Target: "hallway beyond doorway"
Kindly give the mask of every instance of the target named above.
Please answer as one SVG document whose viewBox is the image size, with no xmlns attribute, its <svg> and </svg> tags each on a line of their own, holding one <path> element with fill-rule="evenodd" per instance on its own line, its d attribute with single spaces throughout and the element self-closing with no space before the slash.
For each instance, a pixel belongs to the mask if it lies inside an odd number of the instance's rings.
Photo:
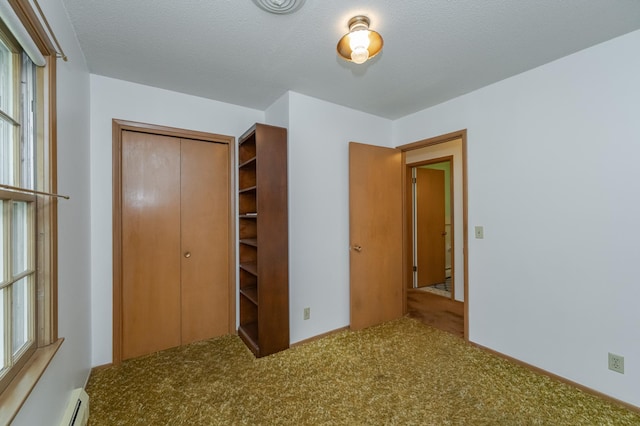
<svg viewBox="0 0 640 426">
<path fill-rule="evenodd" d="M 464 337 L 464 303 L 451 300 L 435 294 L 415 289 L 407 289 L 407 310 L 409 317 L 417 319 L 426 324 L 455 335 L 462 338 Z"/>
</svg>

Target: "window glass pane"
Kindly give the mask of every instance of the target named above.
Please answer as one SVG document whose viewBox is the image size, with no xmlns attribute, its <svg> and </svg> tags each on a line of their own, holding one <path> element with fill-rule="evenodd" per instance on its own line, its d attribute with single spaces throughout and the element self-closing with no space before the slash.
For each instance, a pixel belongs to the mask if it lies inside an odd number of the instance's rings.
<svg viewBox="0 0 640 426">
<path fill-rule="evenodd" d="M 4 369 L 7 365 L 5 358 L 5 341 L 4 337 L 5 323 L 5 297 L 6 289 L 0 289 L 0 330 L 2 330 L 0 341 L 0 371 Z"/>
<path fill-rule="evenodd" d="M 13 66 L 13 54 L 0 40 L 0 109 L 6 114 L 15 119 L 13 108 L 14 85 Z M 13 164 L 14 142 L 14 124 L 0 117 L 0 183 L 14 185 L 14 168 Z"/>
<path fill-rule="evenodd" d="M 0 183 L 14 186 L 14 167 L 13 163 L 14 143 L 13 144 L 14 136 L 14 131 L 15 127 L 10 123 L 0 118 Z"/>
<path fill-rule="evenodd" d="M 22 57 L 21 100 L 21 125 L 20 129 L 21 133 L 20 142 L 20 182 L 19 186 L 26 188 L 35 189 L 34 182 L 35 178 L 34 174 L 35 166 L 35 139 L 36 133 L 35 112 L 33 107 L 35 104 L 35 91 L 36 83 L 35 74 L 36 70 L 34 65 L 26 54 L 23 53 Z"/>
<path fill-rule="evenodd" d="M 13 99 L 12 95 L 13 89 L 13 54 L 0 39 L 0 109 L 7 114 L 13 117 L 13 113 L 12 109 Z"/>
<path fill-rule="evenodd" d="M 13 201 L 12 228 L 12 237 L 11 242 L 12 246 L 11 250 L 12 258 L 12 275 L 15 276 L 27 270 L 28 262 L 28 219 L 27 202 L 19 201 Z"/>
<path fill-rule="evenodd" d="M 12 340 L 12 353 L 14 356 L 30 341 L 31 317 L 30 293 L 29 288 L 30 277 L 26 277 L 13 284 L 11 293 L 12 303 L 12 323 L 13 327 Z"/>
<path fill-rule="evenodd" d="M 6 263 L 5 254 L 5 249 L 4 220 L 4 201 L 0 199 L 0 239 L 2 242 L 0 245 L 0 282 L 2 282 L 6 279 L 5 274 L 5 261 Z M 0 330 L 2 330 L 1 326 Z"/>
</svg>

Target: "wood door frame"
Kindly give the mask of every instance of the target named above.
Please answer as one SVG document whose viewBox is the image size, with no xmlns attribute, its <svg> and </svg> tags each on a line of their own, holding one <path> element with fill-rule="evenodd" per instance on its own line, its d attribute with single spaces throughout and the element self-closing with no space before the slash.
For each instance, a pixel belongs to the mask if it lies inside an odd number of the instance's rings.
<svg viewBox="0 0 640 426">
<path fill-rule="evenodd" d="M 462 182 L 463 246 L 462 251 L 463 255 L 464 287 L 464 339 L 469 342 L 469 317 L 468 313 L 469 301 L 468 282 L 469 284 L 468 261 L 468 193 L 467 188 L 468 184 L 467 179 L 467 129 L 457 131 L 403 145 L 396 147 L 402 151 L 402 163 L 405 167 L 402 168 L 403 178 L 403 223 L 403 279 L 402 287 L 403 295 L 403 312 L 407 314 L 407 306 L 408 264 L 407 259 L 409 255 L 408 244 L 410 244 L 411 223 L 407 221 L 407 179 L 406 152 L 434 146 L 459 139 L 461 140 L 462 159 Z M 451 256 L 455 256 L 455 251 Z"/>
<path fill-rule="evenodd" d="M 184 129 L 116 119 L 112 119 L 112 159 L 113 205 L 112 209 L 113 241 L 113 298 L 112 321 L 113 326 L 112 359 L 112 364 L 122 363 L 122 218 L 122 131 L 130 131 L 217 143 L 227 144 L 229 148 L 229 240 L 228 244 L 230 260 L 235 258 L 236 249 L 235 206 L 235 177 L 234 173 L 235 155 L 235 137 Z M 235 262 L 229 262 L 229 334 L 235 334 L 236 316 L 236 273 Z"/>
<path fill-rule="evenodd" d="M 409 164 L 404 163 L 405 171 L 409 180 L 406 184 L 405 202 L 408 203 L 406 207 L 408 224 L 412 224 L 409 230 L 407 245 L 408 254 L 406 259 L 407 265 L 407 280 L 413 279 L 413 273 L 412 269 L 413 263 L 413 239 L 414 235 L 413 224 L 413 210 L 411 205 L 413 196 L 412 191 L 411 173 L 412 169 L 427 165 L 449 162 L 450 164 L 449 174 L 450 186 L 450 212 L 451 252 L 451 269 L 452 275 L 451 286 L 451 300 L 455 300 L 455 230 L 454 203 L 454 155 L 443 156 L 436 158 Z M 407 286 L 409 286 L 409 281 L 406 282 Z"/>
</svg>

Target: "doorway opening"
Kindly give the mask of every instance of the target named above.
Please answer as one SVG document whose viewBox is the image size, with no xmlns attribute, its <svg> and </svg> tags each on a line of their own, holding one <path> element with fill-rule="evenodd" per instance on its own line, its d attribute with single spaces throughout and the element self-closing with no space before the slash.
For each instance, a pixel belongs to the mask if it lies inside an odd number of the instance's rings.
<svg viewBox="0 0 640 426">
<path fill-rule="evenodd" d="M 453 156 L 425 161 L 411 165 L 412 186 L 412 196 L 411 200 L 412 218 L 411 246 L 413 263 L 411 287 L 449 298 L 454 299 L 455 282 L 452 253 L 454 252 L 452 201 L 453 197 L 452 174 Z"/>
<path fill-rule="evenodd" d="M 467 245 L 468 237 L 467 212 L 466 129 L 440 136 L 419 141 L 398 147 L 403 153 L 404 235 L 405 244 L 404 253 L 404 312 L 416 317 L 429 324 L 468 339 L 468 266 Z M 414 190 L 420 192 L 420 174 L 436 176 L 425 196 L 417 192 L 417 200 L 414 200 Z M 447 298 L 422 290 L 437 284 L 444 290 L 449 283 Z M 433 215 L 431 229 L 419 228 L 425 216 Z M 449 169 L 449 189 L 445 186 L 447 162 Z M 447 215 L 445 192 L 449 197 L 449 211 Z M 420 251 L 431 253 L 422 260 Z M 427 193 L 435 189 L 439 192 L 435 195 Z M 432 202 L 423 201 L 421 210 L 421 196 Z M 438 207 L 433 206 L 437 197 Z M 416 188 L 413 180 L 417 176 Z"/>
</svg>

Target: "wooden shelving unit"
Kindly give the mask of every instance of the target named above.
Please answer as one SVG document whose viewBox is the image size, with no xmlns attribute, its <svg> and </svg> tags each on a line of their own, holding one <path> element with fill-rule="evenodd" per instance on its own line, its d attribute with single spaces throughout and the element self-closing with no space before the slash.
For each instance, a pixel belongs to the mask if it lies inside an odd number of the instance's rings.
<svg viewBox="0 0 640 426">
<path fill-rule="evenodd" d="M 238 154 L 239 241 L 240 320 L 238 334 L 258 358 L 289 348 L 288 256 L 287 151 L 287 129 L 257 123 L 239 138 Z"/>
</svg>

